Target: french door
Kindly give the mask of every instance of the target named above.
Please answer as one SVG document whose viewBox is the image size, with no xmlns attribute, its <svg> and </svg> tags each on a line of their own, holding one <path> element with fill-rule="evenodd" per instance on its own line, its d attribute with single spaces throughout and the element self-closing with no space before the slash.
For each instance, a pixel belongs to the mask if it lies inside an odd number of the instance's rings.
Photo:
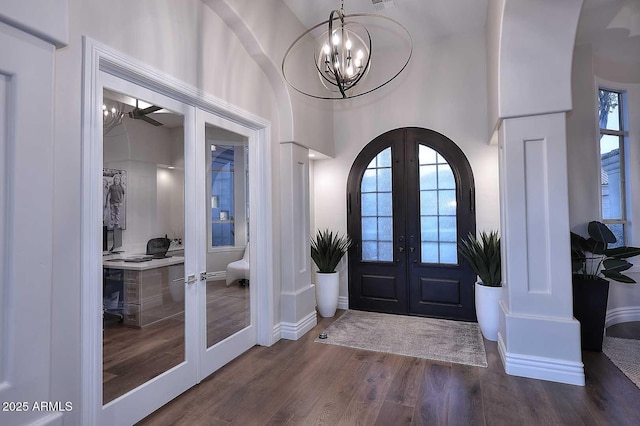
<svg viewBox="0 0 640 426">
<path fill-rule="evenodd" d="M 195 108 L 186 104 L 105 72 L 100 72 L 100 82 L 103 89 L 100 104 L 94 107 L 102 111 L 102 142 L 101 169 L 97 170 L 100 213 L 98 219 L 103 232 L 101 305 L 102 407 L 98 424 L 109 425 L 133 424 L 197 383 L 198 345 L 197 289 L 198 266 L 195 247 L 198 233 L 196 221 L 196 173 L 194 135 Z M 159 259 L 147 259 L 147 242 L 151 239 L 165 236 L 182 250 L 168 252 L 170 257 Z"/>
<path fill-rule="evenodd" d="M 199 340 L 200 355 L 199 366 L 199 379 L 206 377 L 255 345 L 257 341 L 256 321 L 257 282 L 251 279 L 251 242 L 250 233 L 251 201 L 249 197 L 249 187 L 250 165 L 255 161 L 249 153 L 249 143 L 254 143 L 252 133 L 245 128 L 198 109 L 197 114 L 197 165 L 198 223 L 199 233 L 197 257 L 202 271 L 198 285 L 199 323 L 200 327 Z"/>
<path fill-rule="evenodd" d="M 475 275 L 467 263 L 459 256 L 457 249 L 461 239 L 476 231 L 474 205 L 474 183 L 470 165 L 459 147 L 445 136 L 431 130 L 416 128 L 405 128 L 391 131 L 379 136 L 364 148 L 354 162 L 348 179 L 348 231 L 355 242 L 349 252 L 349 306 L 354 309 L 474 321 L 475 317 L 474 292 Z"/>
<path fill-rule="evenodd" d="M 103 234 L 101 310 L 102 336 L 102 409 L 99 415 L 99 424 L 133 424 L 168 402 L 256 344 L 256 292 L 260 280 L 253 278 L 250 265 L 251 226 L 249 219 L 253 210 L 249 198 L 251 164 L 257 161 L 249 155 L 250 146 L 255 146 L 255 132 L 243 126 L 101 71 L 102 96 L 99 100 L 103 118 L 103 144 L 100 179 L 96 176 L 100 205 Z M 169 240 L 170 252 L 160 258 L 148 255 L 147 241 L 158 238 Z"/>
</svg>

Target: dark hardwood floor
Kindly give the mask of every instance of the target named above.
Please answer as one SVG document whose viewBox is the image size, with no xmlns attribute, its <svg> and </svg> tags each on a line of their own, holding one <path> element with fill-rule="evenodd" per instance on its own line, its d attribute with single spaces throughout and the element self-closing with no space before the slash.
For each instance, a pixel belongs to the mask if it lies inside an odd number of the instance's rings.
<svg viewBox="0 0 640 426">
<path fill-rule="evenodd" d="M 586 375 L 586 386 L 582 387 L 511 376 L 504 374 L 496 343 L 485 341 L 489 367 L 481 368 L 313 343 L 318 334 L 335 319 L 320 319 L 317 327 L 297 341 L 282 340 L 270 347 L 255 347 L 142 421 L 142 425 L 368 425 L 588 425 L 640 425 L 640 391 L 601 353 L 583 352 Z"/>
<path fill-rule="evenodd" d="M 634 322 L 629 322 L 618 324 L 611 326 L 606 329 L 606 336 L 628 339 L 640 340 L 640 321 L 636 321 Z"/>
<path fill-rule="evenodd" d="M 184 313 L 180 313 L 149 325 L 140 329 L 125 326 L 116 321 L 105 321 L 103 336 L 103 404 L 107 403 L 150 380 L 184 361 Z M 249 325 L 250 317 L 248 288 L 237 284 L 227 287 L 225 281 L 209 281 L 207 285 L 207 342 L 209 347 Z"/>
</svg>

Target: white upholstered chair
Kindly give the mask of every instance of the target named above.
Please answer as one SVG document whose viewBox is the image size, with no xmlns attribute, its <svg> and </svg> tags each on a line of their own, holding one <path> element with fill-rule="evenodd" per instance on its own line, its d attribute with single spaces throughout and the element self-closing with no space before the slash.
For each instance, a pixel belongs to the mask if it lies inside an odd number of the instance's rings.
<svg viewBox="0 0 640 426">
<path fill-rule="evenodd" d="M 249 245 L 247 245 L 245 249 L 243 258 L 237 261 L 228 264 L 226 270 L 226 284 L 227 286 L 231 285 L 234 281 L 239 280 L 244 280 L 248 281 L 250 277 L 250 264 Z"/>
</svg>

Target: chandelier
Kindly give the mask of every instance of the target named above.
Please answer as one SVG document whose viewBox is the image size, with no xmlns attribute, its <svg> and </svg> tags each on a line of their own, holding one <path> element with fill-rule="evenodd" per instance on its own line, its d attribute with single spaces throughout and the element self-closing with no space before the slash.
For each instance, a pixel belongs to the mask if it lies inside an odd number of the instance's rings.
<svg viewBox="0 0 640 426">
<path fill-rule="evenodd" d="M 344 10 L 344 1 L 339 9 L 331 11 L 329 19 L 318 24 L 306 31 L 295 40 L 285 54 L 282 64 L 282 72 L 285 79 L 292 88 L 305 95 L 320 99 L 347 99 L 363 95 L 384 86 L 400 74 L 410 60 L 413 46 L 410 34 L 404 26 L 389 17 L 371 14 L 359 14 L 345 15 Z M 369 28 L 373 28 L 383 41 L 379 44 L 385 47 L 378 50 L 381 56 L 384 51 L 393 51 L 396 58 L 398 45 L 402 45 L 404 55 L 400 61 L 395 60 L 395 67 L 385 61 L 380 61 L 383 71 L 371 72 L 373 47 L 372 32 Z M 317 75 L 317 79 L 309 78 L 308 70 Z M 312 69 L 309 60 L 312 45 L 313 63 Z"/>
<path fill-rule="evenodd" d="M 121 102 L 110 100 L 104 99 L 105 103 L 104 102 L 102 106 L 103 122 L 103 135 L 106 135 L 110 131 L 117 126 L 122 122 L 122 118 L 124 114 L 123 110 L 124 106 Z"/>
</svg>

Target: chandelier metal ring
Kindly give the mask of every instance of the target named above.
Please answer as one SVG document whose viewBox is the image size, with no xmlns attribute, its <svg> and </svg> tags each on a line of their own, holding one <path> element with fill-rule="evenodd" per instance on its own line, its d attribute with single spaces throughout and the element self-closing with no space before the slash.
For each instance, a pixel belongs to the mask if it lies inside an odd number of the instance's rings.
<svg viewBox="0 0 640 426">
<path fill-rule="evenodd" d="M 285 53 L 282 62 L 281 68 L 283 76 L 288 85 L 296 91 L 306 96 L 318 99 L 334 100 L 355 98 L 372 92 L 386 85 L 395 79 L 407 66 L 412 56 L 413 50 L 413 40 L 408 30 L 400 23 L 392 18 L 375 14 L 362 13 L 346 15 L 341 13 L 340 10 L 333 10 L 329 19 L 315 25 L 304 32 L 294 40 Z M 320 67 L 317 52 L 314 50 L 314 67 L 320 76 L 322 84 L 328 89 L 326 83 L 337 87 L 339 90 L 331 93 L 339 93 L 341 97 L 315 94 L 298 86 L 292 82 L 291 76 L 287 74 L 286 66 L 292 52 L 300 44 L 303 39 L 321 27 L 328 26 L 329 30 L 323 33 L 322 36 L 332 34 L 333 30 L 333 21 L 340 21 L 342 26 L 358 25 L 362 27 L 367 34 L 368 42 L 364 41 L 371 53 L 372 49 L 371 35 L 365 25 L 357 21 L 359 19 L 380 19 L 392 24 L 403 33 L 408 41 L 408 54 L 401 67 L 389 78 L 373 87 L 358 93 L 346 93 L 364 78 L 368 72 L 372 62 L 370 53 L 366 59 L 366 65 L 362 67 L 362 72 L 357 75 L 353 83 L 346 88 L 328 78 Z M 332 68 L 333 80 L 341 81 L 337 68 Z M 335 62 L 335 56 L 331 54 L 332 62 Z M 337 12 L 337 16 L 333 15 Z"/>
</svg>

